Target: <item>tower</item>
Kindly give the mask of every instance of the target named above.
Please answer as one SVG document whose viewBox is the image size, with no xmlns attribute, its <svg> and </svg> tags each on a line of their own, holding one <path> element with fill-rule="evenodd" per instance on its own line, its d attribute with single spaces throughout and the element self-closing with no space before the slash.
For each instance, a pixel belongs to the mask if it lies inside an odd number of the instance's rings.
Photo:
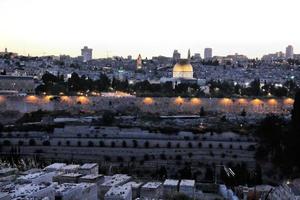
<svg viewBox="0 0 300 200">
<path fill-rule="evenodd" d="M 290 45 L 286 47 L 286 56 L 285 54 L 286 58 L 287 59 L 293 59 L 294 55 L 293 47 L 294 46 Z"/>
<path fill-rule="evenodd" d="M 204 51 L 204 59 L 207 60 L 211 60 L 212 58 L 212 48 L 205 48 Z"/>
<path fill-rule="evenodd" d="M 83 61 L 86 62 L 92 60 L 92 53 L 93 49 L 91 49 L 86 46 L 85 45 L 83 49 L 81 49 L 81 56 L 83 57 Z"/>
<path fill-rule="evenodd" d="M 139 55 L 136 62 L 136 69 L 138 70 L 142 69 L 142 58 L 140 54 Z"/>
<path fill-rule="evenodd" d="M 188 56 L 187 58 L 190 62 L 191 57 L 191 53 L 189 48 L 188 51 Z"/>
</svg>

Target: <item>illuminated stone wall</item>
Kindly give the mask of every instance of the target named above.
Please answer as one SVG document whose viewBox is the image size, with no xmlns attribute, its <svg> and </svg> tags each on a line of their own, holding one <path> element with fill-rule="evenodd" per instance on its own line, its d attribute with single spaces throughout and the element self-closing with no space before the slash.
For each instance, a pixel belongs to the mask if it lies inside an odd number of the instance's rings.
<svg viewBox="0 0 300 200">
<path fill-rule="evenodd" d="M 99 97 L 71 96 L 73 97 L 66 96 L 62 96 L 58 98 L 54 98 L 51 96 L 30 96 L 23 97 L 11 96 L 0 96 L 0 107 L 1 111 L 10 110 L 14 110 L 22 112 L 29 112 L 40 109 L 45 110 L 62 110 L 64 109 L 73 111 L 80 110 L 88 111 L 90 112 L 110 109 L 111 110 L 128 110 L 134 108 L 138 108 L 143 112 L 147 112 L 165 114 L 198 114 L 202 106 L 207 111 L 222 112 L 231 113 L 241 113 L 242 109 L 249 113 L 282 113 L 284 114 L 289 113 L 292 108 L 294 100 L 289 98 L 283 99 L 251 99 L 207 98 L 190 98 L 192 99 L 178 97 L 176 98 L 153 98 L 149 97 L 145 98 L 136 97 L 121 97 L 117 98 L 111 97 Z"/>
</svg>

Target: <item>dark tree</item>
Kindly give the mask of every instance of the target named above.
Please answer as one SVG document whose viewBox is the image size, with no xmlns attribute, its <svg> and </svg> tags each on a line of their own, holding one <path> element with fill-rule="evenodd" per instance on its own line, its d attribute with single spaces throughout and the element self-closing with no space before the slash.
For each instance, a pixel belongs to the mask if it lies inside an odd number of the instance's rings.
<svg viewBox="0 0 300 200">
<path fill-rule="evenodd" d="M 109 111 L 105 111 L 102 116 L 102 118 L 103 124 L 107 126 L 112 124 L 114 122 L 115 118 L 115 114 L 113 112 Z"/>
<path fill-rule="evenodd" d="M 292 113 L 292 122 L 294 129 L 299 131 L 300 129 L 300 92 L 299 90 L 296 94 L 294 103 Z"/>
</svg>

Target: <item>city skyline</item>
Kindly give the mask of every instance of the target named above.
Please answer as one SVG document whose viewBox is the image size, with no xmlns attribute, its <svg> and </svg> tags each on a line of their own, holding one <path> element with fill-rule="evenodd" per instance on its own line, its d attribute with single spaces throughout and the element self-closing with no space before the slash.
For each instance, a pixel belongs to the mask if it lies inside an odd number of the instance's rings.
<svg viewBox="0 0 300 200">
<path fill-rule="evenodd" d="M 171 56 L 175 48 L 184 55 L 188 48 L 193 53 L 200 53 L 202 57 L 204 48 L 209 47 L 213 48 L 213 55 L 225 55 L 237 53 L 246 55 L 252 58 L 261 57 L 265 54 L 281 51 L 285 51 L 286 46 L 293 44 L 295 53 L 300 43 L 298 37 L 300 31 L 295 25 L 299 15 L 296 9 L 300 3 L 294 0 L 287 0 L 284 5 L 279 1 L 246 1 L 242 2 L 231 0 L 224 2 L 216 0 L 207 2 L 190 0 L 185 2 L 177 1 L 170 2 L 148 1 L 141 3 L 135 0 L 125 1 L 96 1 L 92 0 L 86 1 L 45 1 L 30 0 L 26 1 L 14 0 L 2 0 L 0 4 L 0 15 L 4 20 L 0 29 L 0 49 L 7 48 L 12 51 L 25 55 L 29 54 L 34 56 L 67 54 L 73 56 L 80 56 L 80 50 L 84 45 L 94 49 L 93 56 L 97 58 L 117 55 L 125 57 L 130 54 L 134 58 L 141 54 L 143 58 L 161 55 Z"/>
</svg>

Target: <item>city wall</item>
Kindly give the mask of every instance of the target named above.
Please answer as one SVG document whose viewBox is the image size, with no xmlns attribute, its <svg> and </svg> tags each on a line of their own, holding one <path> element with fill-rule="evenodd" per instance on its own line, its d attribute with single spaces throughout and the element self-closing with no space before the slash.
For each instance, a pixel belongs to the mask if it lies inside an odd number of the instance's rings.
<svg viewBox="0 0 300 200">
<path fill-rule="evenodd" d="M 7 111 L 18 111 L 22 113 L 35 111 L 40 109 L 52 111 L 57 110 L 81 111 L 94 112 L 108 110 L 126 112 L 130 113 L 131 111 L 157 113 L 162 115 L 175 114 L 199 114 L 201 107 L 206 111 L 230 113 L 241 113 L 244 109 L 247 113 L 260 114 L 274 113 L 281 114 L 288 114 L 293 106 L 294 100 L 290 98 L 280 99 L 246 99 L 242 98 L 238 99 L 220 98 L 183 98 L 179 97 L 175 98 L 154 98 L 148 97 L 144 98 L 140 97 L 108 97 L 94 96 L 90 97 L 82 96 L 62 96 L 58 97 L 48 96 L 35 96 L 0 96 L 0 112 Z"/>
</svg>

